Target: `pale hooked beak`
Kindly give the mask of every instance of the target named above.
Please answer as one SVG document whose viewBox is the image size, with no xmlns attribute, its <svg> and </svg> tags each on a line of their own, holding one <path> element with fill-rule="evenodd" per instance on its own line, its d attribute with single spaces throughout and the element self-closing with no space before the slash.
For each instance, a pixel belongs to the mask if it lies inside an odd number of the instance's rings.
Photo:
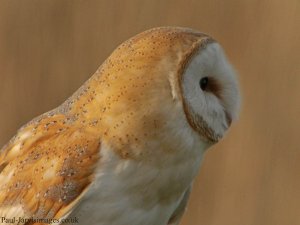
<svg viewBox="0 0 300 225">
<path fill-rule="evenodd" d="M 232 122 L 232 118 L 230 114 L 225 110 L 224 110 L 227 123 L 228 127 L 229 128 Z"/>
</svg>

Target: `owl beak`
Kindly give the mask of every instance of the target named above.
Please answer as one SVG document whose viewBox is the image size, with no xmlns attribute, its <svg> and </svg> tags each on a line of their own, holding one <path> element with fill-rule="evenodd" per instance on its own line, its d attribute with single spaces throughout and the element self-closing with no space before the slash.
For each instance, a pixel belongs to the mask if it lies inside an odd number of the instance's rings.
<svg viewBox="0 0 300 225">
<path fill-rule="evenodd" d="M 225 110 L 225 115 L 228 127 L 229 128 L 230 127 L 232 122 L 232 118 L 230 114 Z"/>
</svg>

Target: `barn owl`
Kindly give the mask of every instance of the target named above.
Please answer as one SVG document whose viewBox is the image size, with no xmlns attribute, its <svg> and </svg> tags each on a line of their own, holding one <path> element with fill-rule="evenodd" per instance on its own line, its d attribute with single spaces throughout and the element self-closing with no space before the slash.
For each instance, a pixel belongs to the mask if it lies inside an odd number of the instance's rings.
<svg viewBox="0 0 300 225">
<path fill-rule="evenodd" d="M 106 60 L 89 80 L 67 100 L 57 108 L 34 119 L 21 128 L 16 135 L 1 151 L 0 158 L 0 224 L 50 224 L 111 225 L 178 225 L 185 210 L 192 184 L 199 168 L 206 149 L 220 140 L 237 117 L 239 105 L 239 94 L 238 83 L 232 66 L 228 63 L 221 47 L 216 41 L 207 35 L 191 29 L 174 27 L 163 27 L 152 29 L 137 35 L 120 45 Z"/>
</svg>

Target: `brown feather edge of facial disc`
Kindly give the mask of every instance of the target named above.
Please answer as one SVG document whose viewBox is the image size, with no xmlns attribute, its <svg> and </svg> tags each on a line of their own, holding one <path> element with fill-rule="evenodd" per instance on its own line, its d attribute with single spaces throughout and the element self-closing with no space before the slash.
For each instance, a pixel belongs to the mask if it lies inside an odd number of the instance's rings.
<svg viewBox="0 0 300 225">
<path fill-rule="evenodd" d="M 206 142 L 213 143 L 217 143 L 220 138 L 220 136 L 215 133 L 212 128 L 210 128 L 203 118 L 199 115 L 196 114 L 187 104 L 184 100 L 183 93 L 183 88 L 181 84 L 182 84 L 183 80 L 183 75 L 186 69 L 194 55 L 198 53 L 200 51 L 206 48 L 208 44 L 214 43 L 216 42 L 213 38 L 206 36 L 204 36 L 196 41 L 191 48 L 186 54 L 182 61 L 181 62 L 177 73 L 178 75 L 178 82 L 180 85 L 179 89 L 181 94 L 183 105 L 184 111 L 188 121 L 192 128 L 204 138 Z"/>
</svg>

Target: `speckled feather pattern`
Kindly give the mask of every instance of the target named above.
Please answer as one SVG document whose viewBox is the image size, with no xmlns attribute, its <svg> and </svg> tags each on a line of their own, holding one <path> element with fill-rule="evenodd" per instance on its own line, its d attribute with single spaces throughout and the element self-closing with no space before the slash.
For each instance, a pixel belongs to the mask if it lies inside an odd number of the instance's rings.
<svg viewBox="0 0 300 225">
<path fill-rule="evenodd" d="M 187 128 L 188 122 L 185 118 L 185 111 L 190 111 L 182 104 L 181 88 L 179 84 L 182 72 L 195 51 L 213 40 L 207 35 L 183 28 L 157 28 L 142 33 L 121 44 L 108 58 L 95 73 L 78 91 L 59 107 L 33 120 L 21 128 L 16 136 L 1 150 L 0 159 L 0 216 L 13 216 L 52 218 L 61 218 L 71 211 L 93 182 L 95 175 L 95 168 L 101 168 L 101 151 L 102 143 L 108 145 L 121 160 L 130 160 L 163 167 L 166 158 L 178 153 L 179 148 L 185 149 L 179 141 L 166 137 L 166 133 L 171 133 L 176 137 L 175 129 L 169 118 L 172 110 L 174 121 L 178 120 Z M 178 80 L 173 82 L 175 94 L 171 92 L 170 83 L 170 78 Z M 202 134 L 209 133 L 208 129 L 204 129 Z M 191 122 L 192 127 L 196 130 L 195 123 Z M 157 140 L 162 140 L 157 148 Z M 197 134 L 191 130 L 192 136 Z"/>
<path fill-rule="evenodd" d="M 91 183 L 95 164 L 99 159 L 98 149 L 100 145 L 99 138 L 82 127 L 71 126 L 68 122 L 68 119 L 61 115 L 54 115 L 39 120 L 24 128 L 15 138 L 14 142 L 5 149 L 8 149 L 1 154 L 1 163 L 4 167 L 0 175 L 1 184 L 0 187 L 0 199 L 1 205 L 0 209 L 12 206 L 22 206 L 22 216 L 31 216 L 39 218 L 51 218 L 62 215 L 59 211 L 63 212 L 85 189 Z M 4 209 L 4 216 L 15 216 L 14 212 L 8 212 L 6 214 Z"/>
</svg>

